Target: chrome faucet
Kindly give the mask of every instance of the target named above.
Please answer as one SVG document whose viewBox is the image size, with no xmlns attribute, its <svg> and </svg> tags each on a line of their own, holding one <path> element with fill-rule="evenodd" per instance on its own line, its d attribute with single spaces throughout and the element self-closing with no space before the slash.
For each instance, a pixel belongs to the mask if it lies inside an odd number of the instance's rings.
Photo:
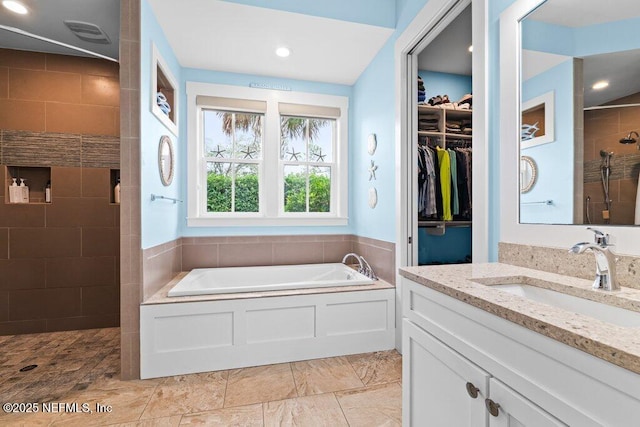
<svg viewBox="0 0 640 427">
<path fill-rule="evenodd" d="M 350 257 L 355 257 L 358 262 L 359 266 L 357 271 L 362 274 L 373 280 L 378 280 L 378 278 L 369 264 L 363 257 L 355 253 L 347 253 L 343 258 L 342 263 L 346 263 L 347 259 Z"/>
<path fill-rule="evenodd" d="M 583 242 L 573 245 L 569 250 L 570 253 L 580 254 L 590 249 L 594 254 L 596 259 L 596 276 L 593 285 L 593 289 L 599 289 L 609 291 L 619 290 L 620 286 L 617 281 L 616 272 L 616 261 L 615 254 L 610 250 L 609 235 L 590 227 L 586 227 L 595 233 L 595 243 Z"/>
</svg>

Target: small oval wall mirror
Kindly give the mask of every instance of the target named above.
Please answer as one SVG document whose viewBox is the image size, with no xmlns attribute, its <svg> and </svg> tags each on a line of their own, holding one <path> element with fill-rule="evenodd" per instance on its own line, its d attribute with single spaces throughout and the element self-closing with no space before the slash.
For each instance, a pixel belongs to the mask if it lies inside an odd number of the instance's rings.
<svg viewBox="0 0 640 427">
<path fill-rule="evenodd" d="M 160 139 L 158 153 L 158 159 L 160 178 L 164 186 L 169 186 L 172 182 L 174 171 L 174 158 L 172 142 L 169 136 L 163 135 Z"/>
<path fill-rule="evenodd" d="M 525 193 L 531 190 L 536 182 L 537 174 L 537 167 L 535 161 L 531 157 L 527 156 L 521 156 L 520 165 L 520 183 L 521 193 Z"/>
</svg>

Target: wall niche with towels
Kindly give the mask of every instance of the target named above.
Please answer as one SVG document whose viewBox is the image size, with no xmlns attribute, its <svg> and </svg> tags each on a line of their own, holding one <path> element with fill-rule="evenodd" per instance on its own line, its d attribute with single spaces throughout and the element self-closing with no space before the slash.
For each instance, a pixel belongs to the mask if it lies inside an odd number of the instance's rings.
<svg viewBox="0 0 640 427">
<path fill-rule="evenodd" d="M 177 119 L 178 115 L 177 107 L 179 95 L 178 92 L 178 85 L 176 80 L 162 56 L 154 44 L 152 54 L 152 90 L 150 102 L 152 112 L 174 135 L 178 135 Z"/>
</svg>

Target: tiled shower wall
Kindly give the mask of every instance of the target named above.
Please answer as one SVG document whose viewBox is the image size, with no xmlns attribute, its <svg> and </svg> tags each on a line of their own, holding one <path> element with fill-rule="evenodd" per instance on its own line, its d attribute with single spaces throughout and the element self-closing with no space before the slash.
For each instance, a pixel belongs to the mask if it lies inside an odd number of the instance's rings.
<svg viewBox="0 0 640 427">
<path fill-rule="evenodd" d="M 114 326 L 119 325 L 119 206 L 111 203 L 111 169 L 119 169 L 119 65 L 103 60 L 0 49 L 0 164 L 2 169 L 0 196 L 0 334 L 10 334 Z M 51 168 L 52 203 L 8 204 L 6 199 L 5 166 Z M 33 193 L 43 190 L 34 188 Z"/>
<path fill-rule="evenodd" d="M 632 131 L 640 132 L 640 106 L 628 107 L 586 111 L 584 117 L 584 202 L 587 196 L 591 197 L 590 219 L 592 224 L 603 224 L 602 212 L 605 208 L 603 187 L 601 181 L 600 168 L 602 161 L 600 150 L 614 153 L 611 161 L 610 190 L 610 198 L 612 202 L 611 213 L 611 224 L 634 224 L 635 203 L 640 167 L 640 152 L 635 144 L 620 144 L 619 140 L 627 135 Z M 613 101 L 609 104 L 635 104 L 640 103 L 640 93 L 635 94 Z M 584 223 L 587 223 L 585 211 Z"/>
<path fill-rule="evenodd" d="M 169 282 L 178 272 L 190 270 L 194 268 L 297 264 L 340 262 L 346 253 L 355 252 L 365 257 L 379 277 L 390 283 L 395 283 L 395 245 L 391 243 L 352 235 L 298 235 L 292 236 L 194 237 L 183 238 L 144 250 L 143 254 L 144 298 L 148 298 Z"/>
</svg>

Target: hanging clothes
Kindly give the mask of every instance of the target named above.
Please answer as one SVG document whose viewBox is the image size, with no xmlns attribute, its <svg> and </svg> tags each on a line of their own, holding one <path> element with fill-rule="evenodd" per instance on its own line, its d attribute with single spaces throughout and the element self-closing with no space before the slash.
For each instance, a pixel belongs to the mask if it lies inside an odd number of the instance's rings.
<svg viewBox="0 0 640 427">
<path fill-rule="evenodd" d="M 450 159 L 448 151 L 439 147 L 436 147 L 437 154 L 440 171 L 440 183 L 442 195 L 442 204 L 443 208 L 442 213 L 442 219 L 446 221 L 452 220 L 453 218 L 451 210 L 451 168 Z"/>
<path fill-rule="evenodd" d="M 452 190 L 451 197 L 451 205 L 452 215 L 459 215 L 459 199 L 457 179 L 457 161 L 456 152 L 452 149 L 447 149 L 450 157 L 451 181 L 451 186 Z"/>
</svg>

